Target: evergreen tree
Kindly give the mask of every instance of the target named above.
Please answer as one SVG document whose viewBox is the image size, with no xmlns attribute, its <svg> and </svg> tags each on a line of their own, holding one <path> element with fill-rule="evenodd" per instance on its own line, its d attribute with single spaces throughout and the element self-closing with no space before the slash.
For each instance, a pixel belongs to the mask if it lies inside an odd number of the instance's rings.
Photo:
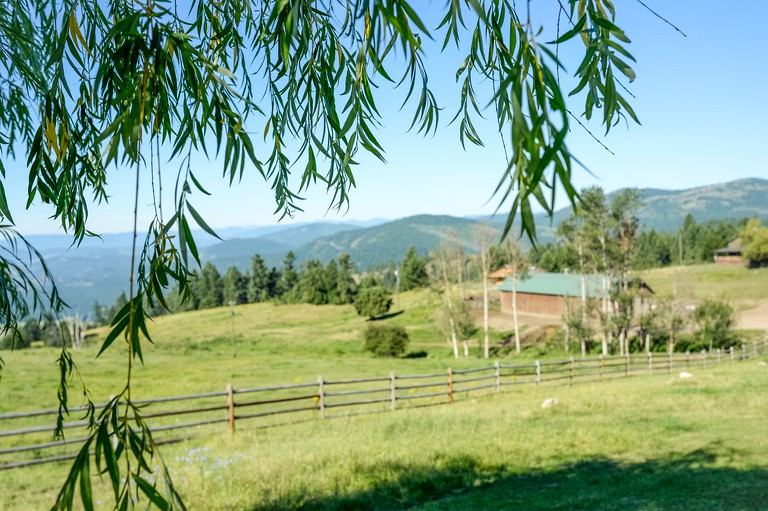
<svg viewBox="0 0 768 511">
<path fill-rule="evenodd" d="M 327 304 L 327 290 L 325 286 L 325 280 L 324 269 L 321 263 L 317 260 L 309 260 L 304 266 L 304 271 L 301 273 L 298 285 L 299 294 L 298 292 L 299 300 L 303 303 L 307 303 L 316 305 Z"/>
<path fill-rule="evenodd" d="M 299 280 L 299 275 L 295 269 L 296 255 L 290 250 L 283 260 L 283 267 L 281 283 L 281 293 L 285 301 L 290 302 L 294 301 L 296 298 L 296 290 Z"/>
<path fill-rule="evenodd" d="M 324 271 L 324 286 L 326 294 L 326 299 L 325 303 L 334 304 L 339 304 L 338 279 L 338 268 L 336 260 L 332 259 L 327 264 Z"/>
<path fill-rule="evenodd" d="M 349 304 L 353 303 L 357 292 L 357 285 L 354 279 L 355 267 L 349 254 L 343 253 L 338 256 L 338 273 L 337 278 L 338 304 Z"/>
<path fill-rule="evenodd" d="M 247 277 L 240 272 L 235 266 L 230 266 L 224 276 L 223 283 L 224 303 L 230 304 L 228 303 L 241 304 L 248 303 L 248 285 L 249 281 Z"/>
<path fill-rule="evenodd" d="M 199 301 L 199 308 L 203 309 L 222 306 L 224 300 L 223 289 L 223 282 L 220 274 L 216 268 L 211 262 L 207 262 L 204 266 L 202 270 L 197 289 Z"/>
<path fill-rule="evenodd" d="M 400 267 L 400 290 L 403 291 L 424 287 L 429 284 L 429 279 L 427 271 L 427 261 L 423 258 L 419 256 L 414 246 L 411 246 L 406 253 Z"/>
<path fill-rule="evenodd" d="M 268 274 L 267 283 L 266 294 L 268 299 L 272 299 L 279 298 L 282 294 L 281 277 L 282 279 L 281 272 L 277 268 L 271 267 Z"/>
<path fill-rule="evenodd" d="M 258 254 L 253 256 L 248 290 L 248 303 L 256 303 L 264 301 L 268 297 L 269 277 L 269 271 L 266 266 L 264 261 L 260 255 Z"/>
</svg>

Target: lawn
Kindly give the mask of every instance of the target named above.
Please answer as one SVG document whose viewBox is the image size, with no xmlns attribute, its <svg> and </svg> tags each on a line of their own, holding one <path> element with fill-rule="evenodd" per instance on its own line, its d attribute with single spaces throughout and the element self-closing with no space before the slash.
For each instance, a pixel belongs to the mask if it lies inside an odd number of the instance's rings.
<svg viewBox="0 0 768 511">
<path fill-rule="evenodd" d="M 640 273 L 641 277 L 646 280 L 658 296 L 664 296 L 695 300 L 710 299 L 724 300 L 741 305 L 754 305 L 757 301 L 768 299 L 768 268 L 749 269 L 745 267 L 733 266 L 717 266 L 712 263 L 702 265 L 680 266 L 649 270 Z"/>
</svg>

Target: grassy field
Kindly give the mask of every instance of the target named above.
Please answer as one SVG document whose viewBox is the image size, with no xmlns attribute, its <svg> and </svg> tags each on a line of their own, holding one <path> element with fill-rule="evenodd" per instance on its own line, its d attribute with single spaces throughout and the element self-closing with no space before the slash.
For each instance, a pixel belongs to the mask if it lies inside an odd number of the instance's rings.
<svg viewBox="0 0 768 511">
<path fill-rule="evenodd" d="M 250 304 L 236 307 L 234 334 L 237 356 L 233 358 L 231 310 L 227 307 L 160 317 L 148 327 L 155 344 L 145 346 L 145 365 L 135 368 L 134 398 L 144 398 L 223 390 L 228 382 L 239 388 L 266 384 L 315 382 L 318 375 L 332 378 L 387 375 L 393 370 L 400 374 L 442 371 L 451 364 L 456 368 L 471 367 L 481 363 L 479 344 L 473 342 L 471 357 L 453 361 L 450 347 L 435 331 L 433 318 L 440 301 L 439 295 L 424 290 L 401 294 L 403 312 L 385 320 L 389 324 L 404 325 L 412 341 L 407 351 L 420 355 L 416 358 L 378 359 L 363 350 L 362 331 L 370 323 L 356 315 L 352 306 L 331 306 Z M 55 363 L 60 351 L 51 347 L 0 353 L 6 363 L 0 382 L 0 413 L 55 407 L 58 372 Z M 126 369 L 125 346 L 118 341 L 96 361 L 95 356 L 107 329 L 90 332 L 91 346 L 75 352 L 74 356 L 95 401 L 100 402 L 119 391 Z M 493 333 L 492 342 L 500 341 L 503 333 Z M 77 380 L 72 391 L 77 403 Z"/>
<path fill-rule="evenodd" d="M 725 300 L 740 305 L 754 305 L 758 300 L 768 300 L 768 268 L 750 269 L 742 267 L 717 266 L 713 264 L 680 266 L 649 270 L 641 273 L 641 277 L 647 281 L 658 297 L 676 297 L 693 300 L 712 299 Z"/>
<path fill-rule="evenodd" d="M 510 509 L 543 510 L 768 510 L 768 438 L 765 434 L 765 419 L 768 408 L 768 368 L 754 361 L 693 371 L 695 378 L 684 380 L 659 376 L 569 387 L 525 387 L 483 399 L 439 407 L 402 411 L 375 416 L 317 421 L 275 429 L 255 430 L 243 425 L 234 435 L 220 433 L 162 449 L 175 479 L 191 510 L 307 510 L 487 510 Z M 44 509 L 51 504 L 67 465 L 50 465 L 3 473 L 0 482 L 0 511 Z M 561 403 L 553 409 L 541 409 L 541 401 L 554 395 Z M 103 499 L 103 487 L 97 490 L 97 499 Z"/>
</svg>

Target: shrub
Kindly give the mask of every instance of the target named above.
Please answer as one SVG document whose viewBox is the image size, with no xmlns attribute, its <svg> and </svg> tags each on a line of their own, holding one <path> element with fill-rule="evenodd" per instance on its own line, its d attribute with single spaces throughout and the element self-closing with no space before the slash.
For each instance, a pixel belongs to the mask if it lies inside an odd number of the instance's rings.
<svg viewBox="0 0 768 511">
<path fill-rule="evenodd" d="M 729 304 L 713 300 L 704 300 L 695 310 L 693 314 L 693 320 L 697 327 L 697 331 L 698 337 L 705 349 L 724 348 L 730 345 L 734 339 L 733 327 L 735 323 L 734 312 L 733 308 Z"/>
<path fill-rule="evenodd" d="M 364 335 L 365 342 L 364 346 L 365 350 L 370 352 L 379 357 L 394 357 L 403 355 L 410 340 L 406 331 L 402 326 L 372 325 L 365 330 Z"/>
<path fill-rule="evenodd" d="M 354 307 L 359 315 L 373 318 L 388 312 L 392 304 L 392 299 L 391 294 L 386 288 L 379 286 L 363 288 L 359 291 L 354 303 Z"/>
</svg>

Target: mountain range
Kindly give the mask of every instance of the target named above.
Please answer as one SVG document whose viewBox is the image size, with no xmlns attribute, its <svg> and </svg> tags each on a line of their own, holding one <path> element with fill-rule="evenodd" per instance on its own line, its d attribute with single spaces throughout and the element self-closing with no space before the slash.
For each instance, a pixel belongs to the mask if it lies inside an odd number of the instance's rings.
<svg viewBox="0 0 768 511">
<path fill-rule="evenodd" d="M 410 246 L 414 246 L 420 254 L 427 254 L 441 242 L 457 239 L 468 252 L 474 252 L 475 226 L 486 222 L 499 231 L 506 219 L 502 214 L 490 219 L 483 217 L 464 218 L 432 215 L 418 215 L 391 221 L 377 220 L 366 222 L 317 222 L 301 224 L 225 228 L 218 231 L 224 242 L 200 232 L 198 245 L 203 263 L 210 261 L 223 273 L 230 266 L 236 266 L 242 271 L 249 271 L 253 254 L 260 254 L 268 266 L 280 267 L 287 251 L 293 251 L 299 263 L 312 259 L 318 259 L 324 262 L 348 252 L 359 269 L 363 270 L 392 261 L 399 261 Z M 26 238 L 40 250 L 54 275 L 63 297 L 76 312 L 89 313 L 95 300 L 104 305 L 112 304 L 121 291 L 128 290 L 131 233 L 105 234 L 101 239 L 88 239 L 78 248 L 71 248 L 71 239 L 64 235 L 33 235 Z M 768 180 L 754 178 L 683 190 L 641 189 L 644 202 L 638 216 L 645 229 L 671 231 L 679 228 L 687 214 L 692 214 L 698 222 L 756 216 L 768 218 Z M 555 211 L 552 219 L 540 213 L 536 218 L 539 242 L 554 240 L 554 227 L 571 213 L 570 207 Z"/>
</svg>

